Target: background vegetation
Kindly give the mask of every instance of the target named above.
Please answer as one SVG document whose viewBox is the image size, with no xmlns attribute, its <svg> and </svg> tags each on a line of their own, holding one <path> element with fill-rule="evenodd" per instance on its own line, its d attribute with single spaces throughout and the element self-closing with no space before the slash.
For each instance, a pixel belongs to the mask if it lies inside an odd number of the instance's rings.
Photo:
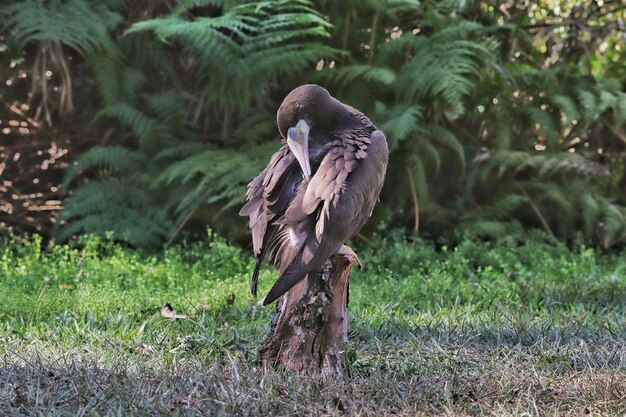
<svg viewBox="0 0 626 417">
<path fill-rule="evenodd" d="M 626 411 L 626 266 L 621 255 L 599 255 L 597 251 L 582 247 L 571 250 L 536 232 L 484 242 L 462 239 L 456 244 L 437 248 L 420 238 L 409 241 L 399 232 L 359 249 L 366 269 L 352 272 L 350 292 L 349 374 L 344 378 L 303 378 L 277 370 L 262 370 L 257 362 L 256 351 L 269 327 L 272 309 L 257 305 L 248 292 L 249 272 L 253 265 L 252 257 L 211 234 L 203 243 L 173 245 L 161 254 L 150 256 L 98 238 L 81 238 L 78 244 L 56 245 L 42 251 L 40 239 L 28 240 L 14 237 L 0 241 L 0 415 L 198 416 L 203 415 L 481 415 L 510 416 L 529 415 L 579 416 L 623 415 Z M 188 318 L 174 320 L 162 317 L 159 310 L 166 302 Z M 260 278 L 261 291 L 267 291 L 276 275 L 263 271 Z"/>
<path fill-rule="evenodd" d="M 581 241 L 607 249 L 626 243 L 626 121 L 624 4 L 619 1 L 523 1 L 430 0 L 307 1 L 166 0 L 152 1 L 101 0 L 8 0 L 0 8 L 0 103 L 0 223 L 65 240 L 88 231 L 139 247 L 159 247 L 176 239 L 180 231 L 208 223 L 225 236 L 248 240 L 244 221 L 236 216 L 247 182 L 259 171 L 279 144 L 275 121 L 276 109 L 286 93 L 299 84 L 314 82 L 326 86 L 335 96 L 365 112 L 386 133 L 391 147 L 391 161 L 382 200 L 369 227 L 403 226 L 437 238 L 451 229 L 492 237 L 531 227 L 570 242 Z"/>
</svg>

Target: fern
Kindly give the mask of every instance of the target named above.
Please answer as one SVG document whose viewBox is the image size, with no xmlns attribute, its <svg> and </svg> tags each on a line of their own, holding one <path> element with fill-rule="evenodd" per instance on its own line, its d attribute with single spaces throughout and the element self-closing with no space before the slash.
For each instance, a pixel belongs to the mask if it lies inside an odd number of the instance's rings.
<svg viewBox="0 0 626 417">
<path fill-rule="evenodd" d="M 173 156 L 184 156 L 184 158 L 170 164 L 157 178 L 156 183 L 167 187 L 175 183 L 190 188 L 184 197 L 178 202 L 175 210 L 178 215 L 185 213 L 198 207 L 202 204 L 222 202 L 223 210 L 243 202 L 245 198 L 245 188 L 250 179 L 262 169 L 264 161 L 257 157 L 256 163 L 244 152 L 226 152 L 208 148 L 199 144 L 188 143 L 166 150 L 156 158 L 161 159 Z M 194 153 L 190 155 L 187 151 L 193 149 Z"/>
<path fill-rule="evenodd" d="M 390 86 L 394 84 L 397 76 L 395 72 L 388 68 L 376 67 L 369 65 L 354 65 L 350 66 L 346 66 L 339 68 L 335 76 L 346 83 L 352 82 L 356 79 L 361 78 L 368 82 L 376 82 L 386 86 Z"/>
<path fill-rule="evenodd" d="M 596 230 L 599 216 L 600 214 L 600 204 L 596 198 L 587 193 L 582 193 L 577 202 L 579 211 L 584 214 L 582 218 L 583 229 L 586 239 L 591 240 Z"/>
<path fill-rule="evenodd" d="M 136 4 L 127 0 L 36 0 L 2 4 L 2 36 L 9 47 L 22 46 L 20 60 L 40 56 L 40 45 L 53 44 L 64 60 L 65 72 L 81 80 L 74 92 L 86 106 L 67 124 L 79 126 L 85 152 L 77 156 L 65 179 L 66 198 L 57 237 L 68 238 L 75 233 L 112 231 L 116 238 L 138 246 L 157 246 L 172 239 L 188 220 L 222 218 L 212 225 L 233 236 L 245 227 L 234 208 L 243 201 L 245 184 L 261 169 L 278 146 L 275 113 L 284 95 L 296 85 L 313 82 L 325 85 L 336 97 L 366 113 L 389 139 L 391 163 L 381 201 L 383 217 L 397 225 L 414 225 L 414 208 L 419 207 L 420 229 L 435 236 L 456 227 L 486 238 L 532 226 L 569 241 L 579 237 L 606 248 L 626 244 L 624 177 L 626 101 L 617 45 L 624 45 L 610 25 L 599 32 L 603 18 L 586 27 L 594 33 L 590 42 L 578 37 L 575 42 L 542 42 L 550 51 L 542 52 L 535 41 L 542 30 L 526 31 L 522 9 L 510 7 L 506 13 L 491 12 L 480 2 L 455 0 L 418 2 L 414 0 L 321 2 L 305 1 L 180 0 L 169 5 L 156 3 L 140 13 Z M 575 49 L 584 42 L 594 62 L 591 69 Z M 606 40 L 609 47 L 605 53 L 596 47 Z M 84 115 L 92 116 L 89 126 L 82 125 Z M 324 66 L 318 72 L 314 64 L 323 58 Z M 53 86 L 59 71 L 53 67 Z M 52 93 L 45 100 L 57 100 Z"/>
<path fill-rule="evenodd" d="M 110 117 L 119 120 L 125 126 L 131 129 L 138 138 L 140 145 L 146 146 L 153 141 L 156 136 L 158 129 L 158 123 L 154 120 L 136 108 L 126 103 L 119 103 L 105 107 L 96 114 L 96 120 L 105 117 Z"/>
<path fill-rule="evenodd" d="M 452 151 L 460 163 L 461 171 L 464 171 L 466 167 L 465 155 L 465 151 L 461 143 L 452 132 L 437 125 L 426 125 L 418 129 L 418 133 L 419 133 L 432 140 L 439 143 L 442 146 Z"/>
<path fill-rule="evenodd" d="M 72 208 L 61 212 L 60 219 L 70 223 L 67 227 L 62 228 L 56 236 L 61 240 L 65 240 L 74 234 L 81 233 L 93 233 L 104 237 L 112 233 L 114 239 L 127 242 L 132 245 L 142 247 L 159 245 L 167 236 L 167 228 L 168 222 L 164 211 L 160 210 L 151 202 L 151 198 L 145 189 L 132 186 L 116 179 L 103 179 L 92 181 L 82 186 L 66 199 L 66 203 Z"/>
<path fill-rule="evenodd" d="M 621 207 L 605 199 L 602 202 L 602 211 L 599 217 L 602 222 L 602 226 L 603 236 L 600 236 L 602 246 L 607 249 L 618 243 L 623 243 L 626 238 L 626 211 L 623 206 Z"/>
<path fill-rule="evenodd" d="M 104 105 L 110 105 L 122 101 L 127 98 L 128 91 L 122 87 L 121 75 L 124 70 L 124 67 L 121 56 L 121 51 L 116 48 L 111 48 L 108 53 L 98 54 L 91 57 L 89 61 L 94 71 L 97 89 L 101 99 Z"/>
<path fill-rule="evenodd" d="M 548 146 L 555 149 L 559 147 L 561 140 L 557 126 L 551 115 L 550 115 L 545 111 L 533 107 L 527 108 L 527 113 L 530 119 L 530 125 L 537 129 L 543 137 Z"/>
<path fill-rule="evenodd" d="M 523 235 L 523 226 L 517 221 L 511 221 L 507 222 L 503 221 L 487 220 L 479 220 L 465 223 L 462 228 L 464 235 L 471 239 L 482 238 L 486 238 L 496 240 L 503 236 L 512 235 Z"/>
<path fill-rule="evenodd" d="M 123 17 L 107 7 L 105 2 L 83 0 L 51 1 L 47 2 L 32 0 L 25 2 L 20 2 L 7 6 L 3 9 L 10 15 L 7 24 L 14 32 L 14 37 L 23 47 L 27 44 L 47 40 L 57 40 L 85 56 L 114 47 L 110 32 L 122 22 Z"/>
<path fill-rule="evenodd" d="M 592 176 L 601 176 L 606 175 L 606 171 L 604 167 L 577 154 L 550 154 L 532 153 L 521 151 L 500 151 L 494 153 L 490 159 L 484 172 L 483 179 L 486 180 L 497 169 L 497 176 L 501 178 L 506 174 L 516 176 L 519 174 L 523 174 L 527 175 L 531 172 L 538 177 L 548 177 L 573 175 Z"/>
<path fill-rule="evenodd" d="M 464 217 L 471 222 L 474 222 L 482 218 L 486 218 L 498 221 L 507 221 L 515 217 L 515 213 L 519 210 L 528 208 L 529 201 L 527 197 L 518 193 L 511 193 L 509 194 L 501 195 L 498 199 L 491 204 L 485 207 L 482 207 L 480 211 L 469 212 Z"/>
<path fill-rule="evenodd" d="M 67 170 L 63 186 L 67 187 L 71 181 L 75 179 L 80 172 L 89 168 L 93 168 L 105 171 L 111 174 L 130 175 L 136 171 L 138 167 L 145 166 L 146 162 L 144 155 L 121 146 L 111 146 L 109 147 L 96 147 L 80 155 L 74 164 Z"/>
<path fill-rule="evenodd" d="M 391 150 L 395 149 L 401 141 L 405 140 L 412 132 L 415 132 L 418 125 L 418 121 L 421 116 L 422 109 L 416 105 L 408 105 L 407 107 L 397 106 L 390 110 L 387 110 L 382 103 L 377 102 L 376 116 L 385 122 L 380 123 L 380 127 L 387 135 L 389 142 L 389 146 Z"/>
<path fill-rule="evenodd" d="M 105 106 L 96 114 L 96 121 L 117 121 L 119 135 L 130 134 L 137 139 L 138 152 L 124 151 L 118 147 L 94 149 L 81 157 L 65 178 L 67 184 L 80 172 L 88 168 L 98 169 L 101 176 L 113 176 L 105 187 L 98 181 L 80 186 L 75 194 L 66 201 L 65 219 L 71 223 L 70 231 L 87 230 L 95 225 L 96 220 L 111 228 L 116 216 L 126 225 L 138 213 L 145 213 L 152 209 L 153 179 L 169 196 L 168 201 L 160 205 L 172 220 L 171 225 L 177 224 L 190 212 L 203 205 L 221 202 L 226 209 L 242 201 L 247 183 L 262 164 L 253 164 L 241 153 L 211 148 L 193 141 L 187 144 L 174 145 L 180 137 L 195 138 L 190 122 L 189 105 L 206 105 L 172 93 L 139 94 L 139 90 L 149 81 L 144 68 L 152 62 L 144 56 L 133 55 L 129 58 L 128 52 L 135 49 L 132 39 L 146 37 L 141 33 L 152 30 L 163 42 L 179 42 L 188 55 L 195 57 L 196 74 L 212 74 L 199 76 L 199 84 L 209 103 L 215 103 L 223 109 L 245 109 L 253 99 L 263 93 L 263 78 L 267 81 L 277 77 L 277 70 L 290 71 L 312 61 L 332 49 L 309 40 L 316 37 L 327 37 L 330 24 L 305 1 L 259 2 L 228 7 L 224 2 L 183 2 L 168 16 L 140 22 L 133 25 L 120 45 L 91 60 Z M 124 205 L 124 198 L 108 198 L 117 189 L 117 196 L 127 196 L 126 191 L 140 186 L 147 197 L 130 210 L 114 209 L 114 204 Z M 234 138 L 245 141 L 250 130 L 268 131 L 268 118 L 252 118 L 233 133 Z M 108 210 L 89 212 L 81 191 L 92 197 L 98 191 L 106 197 Z M 225 8 L 221 16 L 191 18 L 190 10 L 200 5 L 209 5 Z M 167 233 L 153 231 L 151 239 L 164 239 Z M 126 171 L 131 164 L 136 164 L 134 175 Z M 234 80 L 223 84 L 222 79 L 235 76 Z M 117 227 L 117 235 L 124 235 Z M 96 234 L 105 229 L 96 228 Z M 234 170 L 238 166 L 248 169 Z M 98 207 L 104 202 L 100 197 Z M 139 165 L 144 171 L 136 171 Z"/>
<path fill-rule="evenodd" d="M 552 217 L 554 223 L 556 223 L 559 229 L 559 235 L 565 235 L 571 228 L 574 223 L 576 215 L 573 215 L 575 208 L 575 204 L 572 200 L 572 196 L 565 190 L 557 185 L 552 183 L 537 183 L 532 185 L 540 190 L 536 194 L 541 195 L 543 204 L 549 206 L 549 211 L 562 213 L 565 215 Z"/>
<path fill-rule="evenodd" d="M 421 155 L 424 160 L 429 162 L 430 164 L 434 165 L 434 171 L 435 175 L 439 173 L 442 163 L 440 153 L 437 147 L 431 141 L 426 138 L 419 138 L 417 145 L 417 151 L 419 155 Z"/>
<path fill-rule="evenodd" d="M 184 17 L 187 7 L 179 7 L 174 14 L 167 17 L 140 22 L 132 26 L 128 33 L 152 31 L 164 42 L 174 42 L 183 46 L 186 53 L 197 60 L 198 72 L 204 83 L 204 92 L 212 99 L 219 99 L 218 103 L 222 108 L 243 110 L 255 96 L 261 92 L 267 82 L 273 81 L 282 72 L 287 72 L 311 63 L 321 56 L 336 54 L 335 50 L 312 40 L 316 38 L 328 37 L 331 26 L 320 14 L 313 9 L 309 1 L 290 1 L 282 0 L 243 4 L 229 9 L 221 16 L 210 18 L 198 18 L 192 21 Z M 225 78 L 230 78 L 230 83 L 221 82 Z M 205 78 L 210 73 L 211 77 Z"/>
<path fill-rule="evenodd" d="M 493 43 L 466 39 L 470 34 L 478 30 L 481 26 L 468 22 L 447 28 L 426 39 L 405 34 L 413 38 L 405 44 L 413 50 L 414 56 L 403 68 L 399 75 L 398 91 L 406 100 L 416 96 L 430 98 L 442 97 L 452 107 L 459 111 L 463 111 L 463 100 L 476 87 L 473 79 L 477 79 L 481 76 L 483 67 L 492 57 L 491 50 Z"/>
<path fill-rule="evenodd" d="M 494 119 L 490 127 L 492 131 L 486 133 L 490 134 L 491 143 L 495 149 L 506 150 L 511 149 L 514 134 L 511 121 L 507 115 L 502 112 L 496 111 L 494 115 Z"/>
<path fill-rule="evenodd" d="M 581 118 L 581 114 L 579 109 L 574 99 L 565 95 L 561 94 L 557 94 L 549 98 L 551 103 L 562 112 L 570 123 L 575 120 L 579 120 Z"/>
</svg>

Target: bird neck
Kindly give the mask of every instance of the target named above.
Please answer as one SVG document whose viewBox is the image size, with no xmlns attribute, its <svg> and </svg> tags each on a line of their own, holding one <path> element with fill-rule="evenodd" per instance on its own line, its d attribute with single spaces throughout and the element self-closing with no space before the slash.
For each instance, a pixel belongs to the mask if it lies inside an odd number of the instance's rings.
<svg viewBox="0 0 626 417">
<path fill-rule="evenodd" d="M 363 116 L 363 119 L 355 117 L 354 121 L 350 124 L 341 129 L 339 129 L 335 132 L 334 136 L 336 140 L 341 140 L 343 141 L 347 139 L 352 138 L 359 136 L 370 136 L 376 129 L 369 119 Z"/>
</svg>

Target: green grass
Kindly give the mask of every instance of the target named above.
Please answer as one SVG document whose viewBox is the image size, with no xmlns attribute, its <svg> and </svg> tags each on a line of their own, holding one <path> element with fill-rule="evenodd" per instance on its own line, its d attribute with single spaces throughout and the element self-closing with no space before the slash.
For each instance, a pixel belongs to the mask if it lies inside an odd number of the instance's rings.
<svg viewBox="0 0 626 417">
<path fill-rule="evenodd" d="M 583 247 L 572 250 L 537 236 L 509 237 L 494 243 L 465 240 L 439 248 L 420 240 L 407 241 L 397 233 L 357 251 L 366 268 L 352 273 L 350 291 L 349 375 L 342 379 L 303 378 L 277 370 L 261 370 L 255 355 L 268 329 L 273 308 L 260 306 L 249 296 L 248 281 L 254 262 L 247 253 L 211 235 L 206 242 L 176 246 L 160 254 L 143 254 L 94 238 L 86 238 L 75 247 L 57 245 L 42 251 L 39 240 L 5 239 L 0 247 L 0 415 L 414 415 L 418 414 L 477 415 L 540 415 L 625 414 L 626 406 L 626 254 L 603 255 Z M 168 302 L 189 319 L 173 320 L 160 317 L 160 308 Z M 276 276 L 269 268 L 261 274 L 261 294 L 268 290 Z"/>
</svg>

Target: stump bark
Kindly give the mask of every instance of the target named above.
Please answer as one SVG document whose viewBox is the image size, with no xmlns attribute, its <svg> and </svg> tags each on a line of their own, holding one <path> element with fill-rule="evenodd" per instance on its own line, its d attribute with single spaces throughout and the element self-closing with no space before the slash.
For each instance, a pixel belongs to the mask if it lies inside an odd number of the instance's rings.
<svg viewBox="0 0 626 417">
<path fill-rule="evenodd" d="M 306 374 L 319 374 L 332 375 L 344 373 L 346 363 L 346 345 L 349 320 L 347 312 L 349 277 L 353 264 L 360 265 L 357 255 L 345 245 L 326 262 L 321 271 L 308 273 L 307 277 L 282 296 L 278 302 L 269 334 L 259 351 L 260 360 L 264 366 L 273 366 L 282 365 L 285 369 Z"/>
</svg>

